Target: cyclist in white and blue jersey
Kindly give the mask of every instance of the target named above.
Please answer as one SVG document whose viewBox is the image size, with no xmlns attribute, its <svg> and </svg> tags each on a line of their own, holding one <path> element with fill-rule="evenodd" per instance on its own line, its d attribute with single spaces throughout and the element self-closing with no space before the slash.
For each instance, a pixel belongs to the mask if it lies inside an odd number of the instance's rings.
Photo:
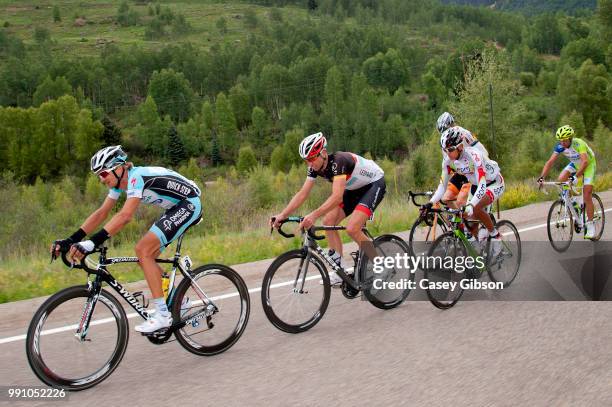
<svg viewBox="0 0 612 407">
<path fill-rule="evenodd" d="M 68 258 L 74 261 L 80 261 L 85 255 L 90 253 L 130 222 L 140 204 L 145 203 L 162 207 L 166 210 L 137 244 L 135 250 L 152 295 L 156 311 L 147 321 L 135 327 L 138 332 L 148 333 L 170 326 L 173 322 L 162 291 L 161 269 L 155 260 L 164 249 L 168 245 L 201 219 L 200 190 L 194 182 L 173 171 L 160 167 L 135 167 L 131 162 L 127 162 L 127 156 L 120 146 L 110 146 L 100 150 L 91 158 L 91 169 L 109 189 L 108 195 L 102 205 L 88 217 L 78 230 L 68 238 L 55 241 L 51 249 L 57 254 L 61 248 L 69 248 Z M 110 219 L 101 230 L 89 236 L 91 240 L 81 241 L 105 221 L 120 196 L 124 191 L 127 198 L 121 210 Z"/>
</svg>

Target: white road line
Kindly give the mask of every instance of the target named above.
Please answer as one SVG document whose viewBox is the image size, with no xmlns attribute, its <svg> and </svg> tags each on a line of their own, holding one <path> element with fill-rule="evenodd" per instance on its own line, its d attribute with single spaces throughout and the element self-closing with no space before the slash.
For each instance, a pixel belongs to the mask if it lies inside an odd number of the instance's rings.
<svg viewBox="0 0 612 407">
<path fill-rule="evenodd" d="M 41 335 L 47 335 L 76 329 L 78 325 L 74 324 L 75 325 L 66 326 L 43 331 Z M 4 344 L 21 340 L 25 340 L 26 335 L 19 335 L 15 336 L 0 339 L 0 344 Z M 526 232 L 548 226 L 547 223 L 537 225 L 528 227 L 518 230 L 519 233 Z M 233 297 L 238 296 L 238 293 L 230 293 L 211 298 L 214 300 L 220 300 Z M 91 325 L 97 325 L 111 322 L 115 320 L 114 318 L 104 318 L 104 319 L 93 321 Z M 293 280 L 271 285 L 270 288 L 276 288 L 293 284 Z M 262 287 L 258 287 L 247 290 L 250 293 L 261 292 Z M 133 318 L 139 316 L 136 312 L 127 314 L 127 318 Z M 310 280 L 320 278 L 317 276 L 306 277 L 306 280 Z M 202 301 L 194 301 L 193 305 L 199 305 Z M 612 207 L 609 209 L 603 211 L 608 212 L 612 211 Z M 506 235 L 510 234 L 510 232 L 503 234 Z"/>
</svg>

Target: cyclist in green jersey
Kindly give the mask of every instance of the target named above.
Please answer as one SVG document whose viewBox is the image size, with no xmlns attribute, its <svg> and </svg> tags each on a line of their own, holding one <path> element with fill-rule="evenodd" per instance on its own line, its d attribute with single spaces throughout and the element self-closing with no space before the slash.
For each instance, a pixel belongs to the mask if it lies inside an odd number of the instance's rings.
<svg viewBox="0 0 612 407">
<path fill-rule="evenodd" d="M 586 230 L 584 237 L 586 239 L 591 239 L 594 235 L 594 229 L 593 220 L 594 208 L 592 199 L 593 185 L 595 179 L 596 167 L 596 163 L 595 156 L 592 150 L 582 139 L 574 137 L 575 133 L 573 128 L 568 125 L 564 125 L 557 130 L 556 135 L 557 143 L 551 156 L 544 166 L 541 175 L 538 180 L 539 183 L 543 182 L 550 169 L 561 154 L 565 155 L 571 162 L 563 169 L 558 178 L 558 182 L 564 182 L 570 179 L 574 180 L 583 177 L 583 183 L 582 193 L 587 216 L 587 221 L 585 226 Z"/>
</svg>

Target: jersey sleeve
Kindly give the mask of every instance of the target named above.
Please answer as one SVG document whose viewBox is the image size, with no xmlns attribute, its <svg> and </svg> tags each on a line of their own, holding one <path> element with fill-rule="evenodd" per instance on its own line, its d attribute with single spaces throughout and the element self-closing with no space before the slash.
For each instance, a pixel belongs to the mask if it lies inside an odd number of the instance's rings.
<svg viewBox="0 0 612 407">
<path fill-rule="evenodd" d="M 139 169 L 135 169 L 130 175 L 128 179 L 128 185 L 126 193 L 128 199 L 131 198 L 142 198 L 143 194 L 144 185 L 144 181 L 142 176 L 138 170 Z"/>
<path fill-rule="evenodd" d="M 562 147 L 560 143 L 557 143 L 554 148 L 553 153 L 560 154 L 565 150 L 563 146 Z"/>
<path fill-rule="evenodd" d="M 332 177 L 343 176 L 350 176 L 355 166 L 355 162 L 352 157 L 349 153 L 341 153 L 339 152 L 334 155 L 334 161 L 331 167 L 331 171 Z"/>
<path fill-rule="evenodd" d="M 310 167 L 308 167 L 307 172 L 307 180 L 309 180 L 313 181 L 317 178 L 318 174 Z"/>
<path fill-rule="evenodd" d="M 121 189 L 115 188 L 111 188 L 108 192 L 108 198 L 115 200 L 118 200 L 120 196 L 123 191 Z"/>
<path fill-rule="evenodd" d="M 580 139 L 574 139 L 574 149 L 580 154 L 587 153 L 587 147 L 585 142 Z"/>
<path fill-rule="evenodd" d="M 469 155 L 474 164 L 475 171 L 477 178 L 477 187 L 469 203 L 474 206 L 485 196 L 487 184 L 486 179 L 486 173 L 482 157 L 481 157 L 479 152 L 475 151 L 471 151 Z"/>
<path fill-rule="evenodd" d="M 440 201 L 444 195 L 447 185 L 449 181 L 452 170 L 449 164 L 449 160 L 443 158 L 442 163 L 442 169 L 441 173 L 440 182 L 437 189 L 434 194 L 430 200 L 430 202 L 434 204 Z"/>
</svg>

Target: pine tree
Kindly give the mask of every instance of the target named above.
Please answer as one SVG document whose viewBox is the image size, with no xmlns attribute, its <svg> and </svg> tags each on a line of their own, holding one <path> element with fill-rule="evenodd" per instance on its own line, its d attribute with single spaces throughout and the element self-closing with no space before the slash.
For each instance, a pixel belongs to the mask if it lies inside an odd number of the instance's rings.
<svg viewBox="0 0 612 407">
<path fill-rule="evenodd" d="M 179 136 L 175 125 L 173 124 L 169 127 L 168 136 L 168 157 L 171 165 L 176 166 L 187 158 L 184 147 L 183 143 Z"/>
<path fill-rule="evenodd" d="M 217 166 L 217 165 L 221 164 L 221 159 L 218 140 L 217 141 L 216 133 L 213 133 L 212 143 L 211 154 L 211 159 L 213 166 Z"/>
<path fill-rule="evenodd" d="M 61 16 L 59 7 L 56 4 L 53 8 L 53 18 L 54 22 L 61 22 Z"/>
<path fill-rule="evenodd" d="M 120 128 L 116 126 L 114 122 L 107 116 L 104 116 L 101 121 L 103 126 L 104 126 L 104 130 L 102 136 L 102 141 L 105 146 L 121 144 L 122 133 Z"/>
<path fill-rule="evenodd" d="M 317 9 L 318 5 L 316 0 L 308 0 L 308 9 L 311 11 L 313 11 Z"/>
</svg>

